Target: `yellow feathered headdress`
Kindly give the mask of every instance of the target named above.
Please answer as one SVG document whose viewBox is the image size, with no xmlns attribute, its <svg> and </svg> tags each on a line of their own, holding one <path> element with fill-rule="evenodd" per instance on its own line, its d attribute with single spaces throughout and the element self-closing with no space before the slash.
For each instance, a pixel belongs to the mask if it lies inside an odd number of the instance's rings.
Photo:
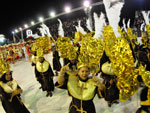
<svg viewBox="0 0 150 113">
<path fill-rule="evenodd" d="M 90 68 L 91 72 L 96 73 L 99 71 L 99 67 L 98 66 L 100 62 L 100 60 L 103 54 L 104 50 L 104 45 L 101 39 L 96 39 L 92 37 L 90 38 L 83 38 L 85 39 L 81 41 L 80 55 L 79 55 L 78 59 L 79 63 L 78 61 L 78 67 L 77 65 L 78 69 L 80 67 L 88 66 Z"/>
<path fill-rule="evenodd" d="M 34 51 L 38 52 L 37 53 L 37 56 L 40 56 L 38 57 L 43 56 L 43 54 L 48 54 L 49 52 L 50 47 L 51 49 L 51 42 L 50 37 L 46 36 L 45 37 L 41 37 L 35 40 L 35 42 L 34 42 L 31 50 Z"/>
</svg>

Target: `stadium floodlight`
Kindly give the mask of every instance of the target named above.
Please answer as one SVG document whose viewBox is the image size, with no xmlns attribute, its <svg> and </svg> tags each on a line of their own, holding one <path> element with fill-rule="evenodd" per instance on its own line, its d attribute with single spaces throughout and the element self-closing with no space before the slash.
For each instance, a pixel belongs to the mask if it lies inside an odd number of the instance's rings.
<svg viewBox="0 0 150 113">
<path fill-rule="evenodd" d="M 83 2 L 83 6 L 87 8 L 90 7 L 90 2 L 86 0 L 86 1 Z"/>
<path fill-rule="evenodd" d="M 39 21 L 42 22 L 44 21 L 44 18 L 43 17 L 39 17 Z"/>
<path fill-rule="evenodd" d="M 56 15 L 54 11 L 52 11 L 51 13 L 50 11 L 50 16 L 53 17 L 57 16 Z"/>
<path fill-rule="evenodd" d="M 16 32 L 13 31 L 10 33 L 14 34 Z"/>
<path fill-rule="evenodd" d="M 68 13 L 72 12 L 71 11 L 71 8 L 68 6 L 65 7 L 65 12 Z"/>
<path fill-rule="evenodd" d="M 18 33 L 18 31 L 19 30 L 15 29 L 15 33 Z"/>
<path fill-rule="evenodd" d="M 28 25 L 26 24 L 23 26 L 26 28 L 28 28 Z"/>
<path fill-rule="evenodd" d="M 20 26 L 19 30 L 22 31 L 22 28 Z"/>
<path fill-rule="evenodd" d="M 31 25 L 35 25 L 35 22 L 33 21 L 31 21 Z"/>
</svg>

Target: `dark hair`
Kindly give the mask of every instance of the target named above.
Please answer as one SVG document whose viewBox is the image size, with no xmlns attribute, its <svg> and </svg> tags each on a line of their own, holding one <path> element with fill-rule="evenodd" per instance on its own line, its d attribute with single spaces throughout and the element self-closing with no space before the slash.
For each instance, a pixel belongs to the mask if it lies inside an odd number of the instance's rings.
<svg viewBox="0 0 150 113">
<path fill-rule="evenodd" d="M 45 58 L 43 57 L 39 57 L 39 61 L 40 63 L 43 63 L 45 60 Z M 40 58 L 42 58 L 42 62 L 40 60 Z"/>
<path fill-rule="evenodd" d="M 77 63 L 76 59 L 74 63 L 72 63 L 69 59 L 69 64 L 70 62 L 69 67 L 72 71 L 73 70 L 73 66 L 72 68 L 73 64 L 77 69 Z"/>
<path fill-rule="evenodd" d="M 2 83 L 7 83 L 9 81 L 7 80 L 6 79 L 6 73 L 5 73 L 1 76 L 0 81 L 4 82 Z M 10 71 L 11 78 L 10 81 L 12 81 L 13 80 L 12 75 L 12 71 Z"/>
<path fill-rule="evenodd" d="M 33 55 L 36 56 L 37 56 L 37 52 L 35 51 L 33 51 Z"/>
</svg>

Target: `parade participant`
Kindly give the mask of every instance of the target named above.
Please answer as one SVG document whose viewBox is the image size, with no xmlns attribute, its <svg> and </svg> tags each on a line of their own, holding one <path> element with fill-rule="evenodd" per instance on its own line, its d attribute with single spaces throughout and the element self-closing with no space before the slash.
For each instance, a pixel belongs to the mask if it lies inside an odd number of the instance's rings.
<svg viewBox="0 0 150 113">
<path fill-rule="evenodd" d="M 53 70 L 54 70 L 57 77 L 58 74 L 58 70 L 59 72 L 61 68 L 61 64 L 59 60 L 60 60 L 60 57 L 58 52 L 54 46 L 53 51 Z"/>
<path fill-rule="evenodd" d="M 54 91 L 54 87 L 53 78 L 54 74 L 51 68 L 50 63 L 46 60 L 45 59 L 45 58 L 40 56 L 39 59 L 40 60 L 36 63 L 35 74 L 37 80 L 41 85 L 41 87 L 43 91 L 47 91 L 46 97 L 47 96 L 52 96 L 52 91 Z"/>
<path fill-rule="evenodd" d="M 26 53 L 28 56 L 28 61 L 31 61 L 31 49 L 29 43 L 26 43 Z"/>
<path fill-rule="evenodd" d="M 99 80 L 95 75 L 90 77 L 89 75 L 91 74 L 91 67 L 95 67 L 99 63 L 101 56 L 101 51 L 91 51 L 94 50 L 100 50 L 102 49 L 101 46 L 96 46 L 101 43 L 96 43 L 100 41 L 96 39 L 91 38 L 91 36 L 88 40 L 85 36 L 85 40 L 82 41 L 80 51 L 77 51 L 75 47 L 71 45 L 70 40 L 65 37 L 61 38 L 56 41 L 60 41 L 58 45 L 62 45 L 62 47 L 59 47 L 59 48 L 61 55 L 62 55 L 70 60 L 70 63 L 62 67 L 58 77 L 58 81 L 55 85 L 60 88 L 67 89 L 69 94 L 72 98 L 72 100 L 68 111 L 70 112 L 68 113 L 96 113 L 93 101 L 93 99 L 97 93 L 100 98 L 101 98 L 105 95 L 104 94 L 105 87 Z M 64 49 L 63 46 L 66 46 L 67 50 Z M 93 46 L 94 44 L 95 48 Z M 76 53 L 79 52 L 79 54 Z M 94 62 L 96 61 L 97 63 Z M 100 57 L 99 55 L 100 53 Z M 98 57 L 98 61 L 97 59 Z M 78 59 L 78 63 L 77 61 Z"/>
<path fill-rule="evenodd" d="M 16 61 L 20 59 L 19 53 L 19 50 L 18 45 L 14 45 L 14 50 L 13 48 L 14 52 L 14 56 L 15 60 Z"/>
<path fill-rule="evenodd" d="M 35 39 L 31 36 L 32 37 L 28 37 L 28 42 L 26 44 L 26 53 L 28 56 L 28 60 L 31 61 L 31 57 L 32 53 L 31 54 L 32 50 L 31 52 L 32 44 L 33 43 L 32 40 Z"/>
<path fill-rule="evenodd" d="M 141 92 L 140 96 L 141 104 L 140 108 L 137 109 L 136 113 L 150 113 L 150 89 L 147 87 L 145 85 Z"/>
<path fill-rule="evenodd" d="M 146 66 L 146 67 L 145 69 L 141 69 L 142 71 L 143 72 L 139 74 L 142 74 L 138 76 L 138 79 L 141 84 L 142 88 L 143 87 L 140 94 L 141 105 L 140 108 L 137 109 L 136 113 L 142 113 L 144 112 L 149 113 L 150 111 L 150 90 L 149 88 L 150 82 L 147 83 L 147 81 L 150 79 L 146 78 L 146 77 L 143 70 L 145 70 L 149 77 L 150 65 L 150 63 L 148 59 L 148 57 L 145 51 L 145 49 L 140 49 L 137 54 L 138 54 L 139 66 Z"/>
<path fill-rule="evenodd" d="M 101 77 L 104 79 L 103 84 L 104 84 L 106 88 L 105 90 L 105 94 L 104 98 L 107 102 L 109 107 L 112 107 L 110 106 L 114 103 L 118 103 L 119 97 L 119 91 L 116 85 L 117 81 L 117 77 L 115 75 L 113 71 L 113 69 L 111 65 L 111 63 L 105 52 L 104 52 L 100 62 L 100 72 L 102 72 Z"/>
<path fill-rule="evenodd" d="M 17 47 L 18 47 L 18 52 L 19 60 L 21 60 L 23 56 L 22 55 L 22 49 L 19 43 Z"/>
<path fill-rule="evenodd" d="M 105 88 L 103 84 L 101 84 L 101 83 L 96 76 L 94 76 L 91 78 L 89 78 L 90 71 L 88 66 L 86 65 L 80 65 L 78 66 L 78 70 L 76 74 L 74 73 L 69 73 L 68 76 L 63 76 L 66 74 L 64 73 L 70 72 L 69 65 L 68 63 L 66 66 L 62 67 L 60 73 L 58 77 L 58 87 L 62 88 L 67 89 L 69 94 L 72 98 L 72 100 L 69 109 L 69 113 L 85 113 L 83 112 L 90 113 L 96 113 L 93 101 L 93 99 L 95 96 L 95 94 L 98 94 L 99 97 L 104 97 L 101 95 L 104 95 L 104 90 Z"/>
<path fill-rule="evenodd" d="M 26 43 L 25 42 L 21 43 L 23 44 L 22 47 L 22 55 L 24 59 L 25 57 L 25 60 L 28 60 L 27 56 L 28 57 L 26 53 Z"/>
<path fill-rule="evenodd" d="M 2 60 L 6 59 L 4 56 L 4 52 L 2 47 L 0 47 L 0 59 Z"/>
<path fill-rule="evenodd" d="M 15 53 L 12 46 L 9 46 L 8 55 L 7 59 L 13 63 L 15 63 Z"/>
<path fill-rule="evenodd" d="M 140 96 L 141 102 L 141 106 L 137 111 L 136 113 L 144 113 L 142 112 L 150 113 L 150 79 L 149 77 L 150 73 L 150 69 L 149 54 L 149 49 L 148 51 L 149 47 L 150 31 L 150 27 L 149 16 L 150 15 L 146 14 L 146 12 L 142 12 L 144 18 L 146 23 L 147 39 L 146 41 L 144 38 L 145 38 L 143 35 L 143 41 L 143 42 L 147 42 L 143 45 L 145 46 L 143 46 L 139 49 L 138 54 L 139 66 L 140 64 L 139 69 L 139 75 L 141 76 L 138 76 L 138 80 L 143 83 L 144 83 L 144 87 L 141 92 Z"/>
<path fill-rule="evenodd" d="M 38 55 L 38 61 L 34 63 L 36 63 L 35 70 L 35 75 L 37 80 L 41 85 L 41 87 L 43 91 L 47 91 L 46 97 L 47 96 L 52 96 L 52 91 L 54 91 L 54 87 L 53 78 L 54 74 L 51 67 L 50 63 L 46 60 L 45 59 L 43 55 L 46 54 L 50 53 L 49 52 L 49 48 L 51 47 L 50 38 L 47 36 L 43 37 L 40 37 L 34 41 L 34 42 L 31 49 L 33 53 L 35 50 L 36 52 L 37 57 Z"/>
<path fill-rule="evenodd" d="M 1 66 L 1 70 L 3 72 L 0 72 L 2 74 L 0 78 L 0 96 L 2 103 L 2 105 L 6 113 L 30 113 L 28 109 L 25 106 L 22 101 L 21 96 L 22 90 L 18 84 L 17 85 L 17 81 L 12 78 L 12 71 L 10 71 L 10 69 L 9 64 L 8 66 L 6 62 L 5 67 L 2 66 L 3 64 L 4 66 L 4 61 L 0 62 L 2 63 Z M 5 69 L 2 69 L 3 68 Z"/>
</svg>

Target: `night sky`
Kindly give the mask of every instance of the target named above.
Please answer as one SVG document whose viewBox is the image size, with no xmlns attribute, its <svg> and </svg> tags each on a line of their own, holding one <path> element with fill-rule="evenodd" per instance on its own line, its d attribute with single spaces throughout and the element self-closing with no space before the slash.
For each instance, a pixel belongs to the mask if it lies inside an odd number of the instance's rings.
<svg viewBox="0 0 150 113">
<path fill-rule="evenodd" d="M 6 37 L 7 38 L 11 36 L 11 31 L 22 26 L 26 23 L 30 23 L 32 19 L 33 20 L 36 22 L 38 21 L 38 17 L 41 16 L 45 17 L 45 18 L 49 16 L 49 11 L 54 10 L 56 11 L 56 14 L 61 13 L 63 10 L 64 12 L 64 6 L 65 4 L 69 4 L 74 8 L 82 6 L 82 4 L 83 0 L 39 0 L 41 1 L 35 0 L 19 0 L 21 1 L 13 0 L 3 0 L 5 1 L 1 1 L 0 14 L 0 34 L 4 34 Z M 136 9 L 137 10 L 150 10 L 150 0 L 125 0 L 125 4 L 122 10 L 121 18 L 133 18 Z M 90 0 L 93 2 L 97 2 L 102 0 Z"/>
</svg>

